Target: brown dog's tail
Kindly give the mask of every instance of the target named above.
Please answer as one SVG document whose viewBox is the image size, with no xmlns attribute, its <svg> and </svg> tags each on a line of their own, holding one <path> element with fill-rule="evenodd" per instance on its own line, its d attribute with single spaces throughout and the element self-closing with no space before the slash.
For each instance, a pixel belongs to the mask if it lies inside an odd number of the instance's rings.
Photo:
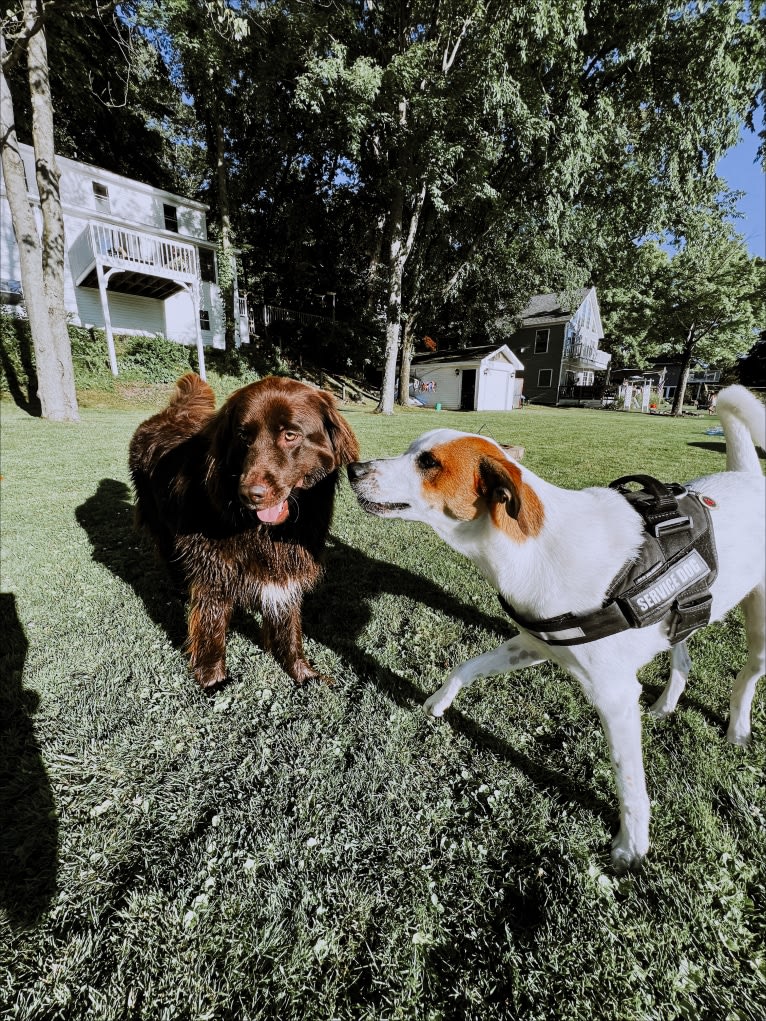
<svg viewBox="0 0 766 1021">
<path fill-rule="evenodd" d="M 205 417 L 215 409 L 216 399 L 212 388 L 194 372 L 189 372 L 177 380 L 176 385 L 169 402 L 169 408 L 191 414 L 200 414 Z"/>
</svg>

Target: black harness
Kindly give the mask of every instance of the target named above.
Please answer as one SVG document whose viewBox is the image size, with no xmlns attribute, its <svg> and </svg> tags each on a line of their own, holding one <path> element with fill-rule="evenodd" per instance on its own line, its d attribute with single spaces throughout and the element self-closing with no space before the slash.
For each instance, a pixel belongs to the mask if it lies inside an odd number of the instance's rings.
<svg viewBox="0 0 766 1021">
<path fill-rule="evenodd" d="M 521 615 L 499 594 L 500 603 L 516 625 L 550 645 L 574 645 L 587 643 L 632 628 L 645 627 L 667 619 L 669 639 L 673 645 L 687 638 L 693 631 L 709 622 L 712 600 L 709 590 L 717 575 L 717 557 L 708 506 L 716 506 L 714 502 L 675 483 L 665 484 L 649 476 L 635 475 L 617 479 L 609 485 L 624 496 L 644 520 L 644 541 L 637 558 L 629 563 L 611 583 L 602 608 L 583 614 L 565 614 L 545 620 L 532 620 Z M 627 490 L 628 483 L 640 483 L 641 490 Z"/>
</svg>

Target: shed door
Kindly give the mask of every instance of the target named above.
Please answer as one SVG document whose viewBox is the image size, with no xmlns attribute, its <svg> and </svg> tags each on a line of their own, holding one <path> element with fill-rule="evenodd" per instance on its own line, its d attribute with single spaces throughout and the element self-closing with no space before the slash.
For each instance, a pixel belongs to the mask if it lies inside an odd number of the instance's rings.
<svg viewBox="0 0 766 1021">
<path fill-rule="evenodd" d="M 480 390 L 479 399 L 477 410 L 510 410 L 512 406 L 512 392 L 514 373 L 498 368 L 487 368 L 485 372 Z"/>
<path fill-rule="evenodd" d="M 464 369 L 462 373 L 461 386 L 461 395 L 460 410 L 474 410 L 475 404 L 476 374 L 476 369 Z"/>
</svg>

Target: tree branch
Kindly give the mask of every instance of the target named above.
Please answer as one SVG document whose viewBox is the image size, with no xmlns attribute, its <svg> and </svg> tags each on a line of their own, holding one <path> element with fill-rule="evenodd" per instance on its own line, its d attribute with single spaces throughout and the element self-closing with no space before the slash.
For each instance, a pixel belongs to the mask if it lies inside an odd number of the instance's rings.
<svg viewBox="0 0 766 1021">
<path fill-rule="evenodd" d="M 460 47 L 466 35 L 468 30 L 472 23 L 472 18 L 469 16 L 464 22 L 462 28 L 450 54 L 448 52 L 448 48 L 445 47 L 442 62 L 442 70 L 446 75 L 450 70 L 455 60 Z"/>
</svg>

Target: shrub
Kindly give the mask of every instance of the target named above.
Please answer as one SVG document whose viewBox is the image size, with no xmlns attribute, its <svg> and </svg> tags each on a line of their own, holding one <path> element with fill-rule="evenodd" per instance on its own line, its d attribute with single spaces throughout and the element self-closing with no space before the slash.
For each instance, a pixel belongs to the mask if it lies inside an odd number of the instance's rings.
<svg viewBox="0 0 766 1021">
<path fill-rule="evenodd" d="M 31 337 L 28 321 L 24 318 L 14 315 L 1 314 L 0 319 L 0 389 L 13 392 L 17 387 L 26 388 L 30 382 L 30 377 L 33 373 Z"/>
<path fill-rule="evenodd" d="M 114 339 L 120 373 L 121 382 L 170 383 L 196 365 L 196 351 L 160 336 L 117 335 Z M 12 395 L 17 402 L 22 395 L 36 392 L 33 350 L 29 323 L 26 318 L 16 315 L 0 314 L 0 392 Z M 69 325 L 69 330 L 75 379 L 78 389 L 113 390 L 115 381 L 110 369 L 104 331 Z"/>
<path fill-rule="evenodd" d="M 123 336 L 115 340 L 120 375 L 127 379 L 150 383 L 171 383 L 191 368 L 194 350 L 160 336 Z"/>
</svg>

